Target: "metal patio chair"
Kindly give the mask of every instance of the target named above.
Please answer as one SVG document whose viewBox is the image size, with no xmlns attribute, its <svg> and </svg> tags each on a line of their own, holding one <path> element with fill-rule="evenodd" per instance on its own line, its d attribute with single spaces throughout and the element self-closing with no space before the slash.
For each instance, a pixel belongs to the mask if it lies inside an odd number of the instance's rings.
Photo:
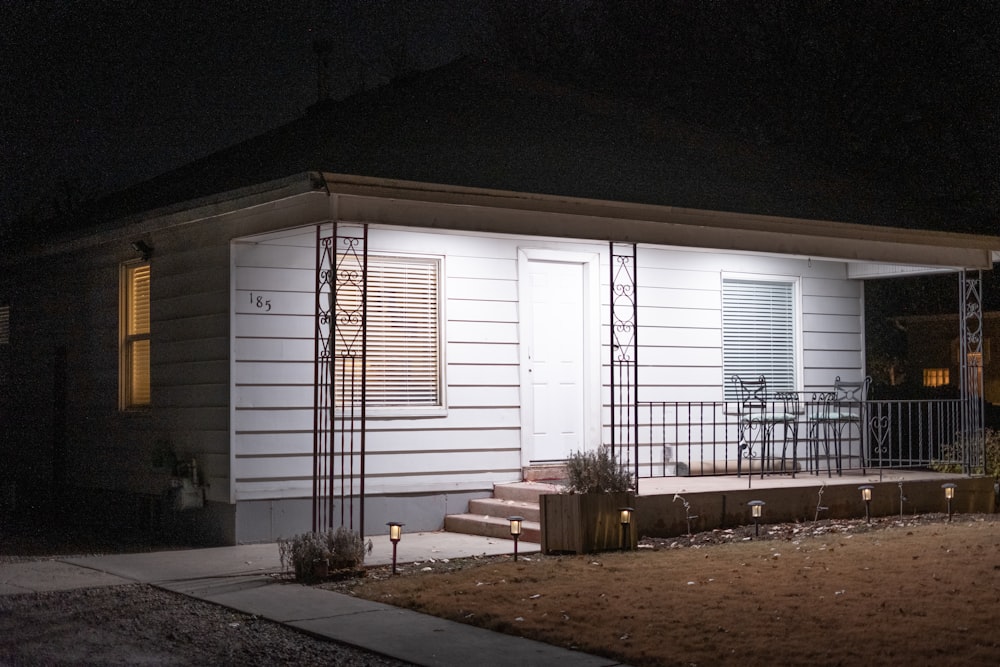
<svg viewBox="0 0 1000 667">
<path fill-rule="evenodd" d="M 860 463 L 863 475 L 866 468 L 866 437 L 865 418 L 868 390 L 872 379 L 866 376 L 862 381 L 844 381 L 839 376 L 835 380 L 833 390 L 817 394 L 818 404 L 815 412 L 809 419 L 814 438 L 815 454 L 815 473 L 819 474 L 819 448 L 822 443 L 827 460 L 828 476 L 832 476 L 831 458 L 835 459 L 838 476 L 843 474 L 843 445 L 845 432 L 850 439 L 852 427 L 857 427 Z"/>
<path fill-rule="evenodd" d="M 793 475 L 797 457 L 799 405 L 799 396 L 797 392 L 779 392 L 772 397 L 768 394 L 767 381 L 763 374 L 751 380 L 735 375 L 731 377 L 737 398 L 737 415 L 739 438 L 739 445 L 736 475 L 741 476 L 743 458 L 747 459 L 749 473 L 755 444 L 759 444 L 762 477 L 767 470 L 769 461 L 773 469 L 773 451 L 774 429 L 779 423 L 783 426 L 783 444 L 781 460 L 781 471 L 787 470 L 787 449 L 790 435 L 793 442 Z"/>
</svg>

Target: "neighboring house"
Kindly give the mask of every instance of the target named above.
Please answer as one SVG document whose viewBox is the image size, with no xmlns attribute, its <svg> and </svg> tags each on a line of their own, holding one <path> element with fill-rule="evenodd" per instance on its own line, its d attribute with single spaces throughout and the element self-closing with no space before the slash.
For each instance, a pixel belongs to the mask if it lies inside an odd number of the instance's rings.
<svg viewBox="0 0 1000 667">
<path fill-rule="evenodd" d="M 958 396 L 961 379 L 959 327 L 957 314 L 903 316 L 893 318 L 894 324 L 906 333 L 906 349 L 904 375 L 908 387 L 917 388 L 930 393 L 941 393 L 948 392 Z M 1000 334 L 1000 312 L 993 311 L 982 313 L 982 343 L 977 366 L 981 367 L 984 400 L 991 405 L 1000 406 L 1000 360 L 995 353 Z M 969 380 L 976 380 L 975 376 L 970 376 Z"/>
<path fill-rule="evenodd" d="M 468 499 L 490 494 L 494 483 L 521 480 L 526 468 L 564 459 L 571 451 L 595 447 L 613 437 L 613 331 L 619 317 L 615 272 L 623 260 L 635 281 L 626 283 L 636 302 L 625 320 L 639 340 L 638 392 L 644 401 L 720 401 L 730 398 L 729 375 L 765 371 L 775 387 L 808 391 L 864 376 L 863 280 L 931 272 L 990 268 L 1000 252 L 1000 238 L 878 227 L 900 221 L 875 191 L 787 156 L 763 156 L 743 144 L 577 92 L 464 64 L 335 104 L 322 105 L 294 123 L 106 200 L 92 228 L 3 255 L 0 277 L 0 408 L 7 437 L 1 454 L 22 495 L 57 495 L 66 488 L 115 490 L 123 503 L 167 496 L 184 514 L 185 529 L 214 544 L 268 540 L 309 529 L 318 484 L 330 484 L 331 512 L 357 522 L 363 492 L 363 532 L 377 532 L 392 519 L 414 530 L 439 529 L 446 513 L 463 512 Z M 367 249 L 367 298 L 326 271 L 364 266 L 358 248 Z M 361 320 L 369 323 L 366 354 L 344 358 Z M 672 461 L 693 456 L 665 444 L 660 473 L 673 474 Z M 335 465 L 316 475 L 316 448 L 325 448 Z M 345 326 L 337 341 L 329 317 Z M 333 387 L 316 380 L 329 370 Z M 366 402 L 356 399 L 364 378 Z"/>
</svg>

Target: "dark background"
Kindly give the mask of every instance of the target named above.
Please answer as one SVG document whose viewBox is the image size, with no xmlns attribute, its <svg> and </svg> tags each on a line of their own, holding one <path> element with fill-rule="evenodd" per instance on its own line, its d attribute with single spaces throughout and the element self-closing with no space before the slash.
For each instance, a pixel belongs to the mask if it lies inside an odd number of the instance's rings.
<svg viewBox="0 0 1000 667">
<path fill-rule="evenodd" d="M 889 199 L 941 211 L 939 229 L 1000 235 L 1000 3 L 990 0 L 883 2 L 687 0 L 462 0 L 314 0 L 207 2 L 82 1 L 78 2 L 11 2 L 0 4 L 0 123 L 2 194 L 0 198 L 0 244 L 7 229 L 60 229 L 87 224 L 86 210 L 95 200 L 302 116 L 318 97 L 316 42 L 324 39 L 331 47 L 327 94 L 335 100 L 462 57 L 476 57 L 624 99 L 766 147 L 794 148 L 814 160 L 874 181 Z M 956 312 L 957 284 L 954 276 L 868 283 L 869 346 L 885 358 L 900 357 L 900 334 L 887 318 L 899 314 Z M 988 271 L 984 306 L 997 309 L 1000 286 Z M 900 227 L 917 224 L 901 216 Z"/>
<path fill-rule="evenodd" d="M 1000 78 L 1000 5 L 990 0 L 904 2 L 593 0 L 441 0 L 241 1 L 218 3 L 83 0 L 79 2 L 9 2 L 0 7 L 4 38 L 0 44 L 2 145 L 0 221 L 7 225 L 32 223 L 71 212 L 83 203 L 181 165 L 302 115 L 318 94 L 314 40 L 327 38 L 332 46 L 331 96 L 337 98 L 380 85 L 406 72 L 434 67 L 469 54 L 644 103 L 765 145 L 791 145 L 824 162 L 863 173 L 883 184 L 888 194 L 946 210 L 950 229 L 996 233 L 1000 198 Z"/>
</svg>

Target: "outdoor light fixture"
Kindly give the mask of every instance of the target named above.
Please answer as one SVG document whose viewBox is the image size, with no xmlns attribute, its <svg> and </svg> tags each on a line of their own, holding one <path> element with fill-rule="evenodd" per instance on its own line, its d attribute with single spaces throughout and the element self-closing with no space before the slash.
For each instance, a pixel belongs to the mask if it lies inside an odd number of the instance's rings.
<svg viewBox="0 0 1000 667">
<path fill-rule="evenodd" d="M 392 562 L 392 573 L 393 575 L 397 574 L 397 545 L 401 538 L 403 523 L 390 522 L 385 525 L 389 526 L 389 538 L 393 545 Z"/>
<path fill-rule="evenodd" d="M 622 507 L 619 509 L 620 515 L 620 521 L 622 529 L 622 550 L 630 550 L 631 546 L 630 533 L 630 527 L 634 510 L 632 507 Z"/>
<path fill-rule="evenodd" d="M 130 243 L 133 250 L 140 254 L 142 261 L 148 261 L 153 253 L 153 247 L 141 239 Z"/>
<path fill-rule="evenodd" d="M 522 525 L 524 518 L 520 516 L 507 517 L 510 523 L 510 533 L 514 542 L 514 561 L 517 561 L 518 557 L 518 541 L 522 531 Z"/>
<path fill-rule="evenodd" d="M 946 483 L 941 486 L 944 490 L 947 501 L 948 509 L 948 517 L 949 523 L 952 519 L 952 503 L 957 485 L 954 483 Z"/>
<path fill-rule="evenodd" d="M 766 502 L 759 500 L 753 500 L 748 503 L 748 505 L 751 509 L 751 513 L 754 520 L 755 530 L 755 536 L 759 536 L 759 520 L 762 515 L 762 509 Z"/>
<path fill-rule="evenodd" d="M 871 485 L 863 485 L 858 487 L 861 492 L 862 498 L 865 503 L 866 509 L 866 522 L 870 524 L 871 520 L 870 507 L 870 503 L 872 498 L 873 486 Z"/>
</svg>

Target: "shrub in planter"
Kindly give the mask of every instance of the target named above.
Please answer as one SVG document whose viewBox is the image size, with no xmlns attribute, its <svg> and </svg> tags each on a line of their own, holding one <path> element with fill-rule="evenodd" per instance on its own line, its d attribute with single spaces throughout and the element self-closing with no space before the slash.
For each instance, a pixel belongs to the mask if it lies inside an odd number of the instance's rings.
<svg viewBox="0 0 1000 667">
<path fill-rule="evenodd" d="M 288 539 L 278 539 L 279 555 L 283 569 L 293 571 L 296 579 L 301 581 L 312 582 L 342 571 L 356 572 L 363 566 L 365 553 L 371 551 L 371 541 L 366 545 L 358 533 L 342 527 L 319 532 L 307 532 Z"/>
<path fill-rule="evenodd" d="M 618 464 L 612 455 L 610 446 L 602 445 L 599 449 L 583 452 L 573 452 L 567 461 L 566 467 L 568 480 L 567 489 L 569 493 L 622 493 L 634 489 L 631 472 Z"/>
<path fill-rule="evenodd" d="M 547 553 L 558 552 L 584 553 L 636 547 L 637 536 L 633 530 L 628 537 L 629 544 L 623 544 L 624 535 L 620 523 L 619 509 L 624 506 L 632 506 L 634 502 L 632 474 L 615 461 L 609 447 L 603 446 L 594 451 L 573 453 L 567 461 L 567 494 L 542 494 L 540 502 L 542 550 Z"/>
</svg>

